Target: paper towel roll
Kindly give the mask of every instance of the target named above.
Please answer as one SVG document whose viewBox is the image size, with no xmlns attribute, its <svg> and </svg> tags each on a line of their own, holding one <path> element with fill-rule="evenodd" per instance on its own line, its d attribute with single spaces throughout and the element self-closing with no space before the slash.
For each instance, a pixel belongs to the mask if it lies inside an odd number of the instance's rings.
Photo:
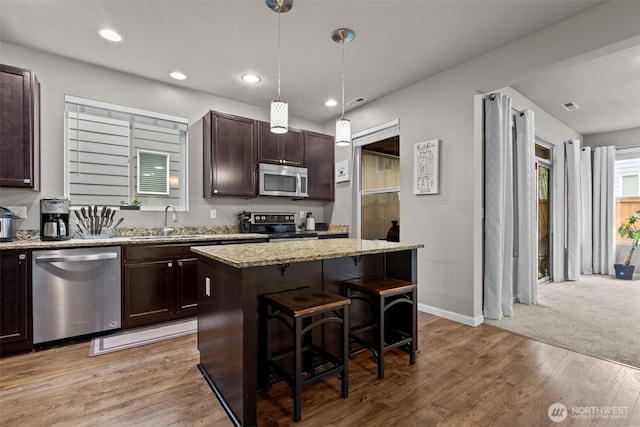
<svg viewBox="0 0 640 427">
<path fill-rule="evenodd" d="M 306 230 L 313 231 L 315 231 L 315 218 L 312 217 L 308 217 L 306 220 Z"/>
</svg>

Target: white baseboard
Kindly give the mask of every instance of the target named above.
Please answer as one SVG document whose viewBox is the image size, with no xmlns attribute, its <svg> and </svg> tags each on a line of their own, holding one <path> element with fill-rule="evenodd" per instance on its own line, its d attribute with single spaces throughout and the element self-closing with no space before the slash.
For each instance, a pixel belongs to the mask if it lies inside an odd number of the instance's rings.
<svg viewBox="0 0 640 427">
<path fill-rule="evenodd" d="M 471 317 L 463 315 L 453 312 L 435 307 L 418 303 L 418 311 L 424 312 L 440 317 L 445 318 L 449 320 L 455 321 L 469 326 L 476 327 L 484 322 L 484 316 Z"/>
</svg>

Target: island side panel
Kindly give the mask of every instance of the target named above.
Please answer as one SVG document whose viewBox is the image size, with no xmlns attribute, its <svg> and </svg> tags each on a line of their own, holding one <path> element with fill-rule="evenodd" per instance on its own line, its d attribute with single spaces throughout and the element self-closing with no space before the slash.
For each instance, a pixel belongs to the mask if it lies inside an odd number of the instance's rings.
<svg viewBox="0 0 640 427">
<path fill-rule="evenodd" d="M 385 263 L 386 267 L 386 278 L 393 278 L 406 281 L 413 283 L 417 283 L 417 249 L 412 250 L 394 252 L 385 253 L 386 261 Z"/>
<path fill-rule="evenodd" d="M 237 269 L 204 257 L 198 257 L 198 298 L 199 302 L 198 317 L 198 348 L 200 352 L 200 363 L 213 383 L 218 396 L 240 426 L 256 426 L 256 400 L 257 374 L 256 345 L 257 337 L 256 322 L 257 300 L 255 271 L 251 269 Z M 210 279 L 210 293 L 206 293 L 206 278 Z"/>
</svg>

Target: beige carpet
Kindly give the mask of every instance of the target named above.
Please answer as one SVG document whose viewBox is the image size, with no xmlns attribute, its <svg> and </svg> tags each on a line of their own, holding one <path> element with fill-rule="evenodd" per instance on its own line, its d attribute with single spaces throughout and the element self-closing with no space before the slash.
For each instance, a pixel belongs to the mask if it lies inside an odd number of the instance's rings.
<svg viewBox="0 0 640 427">
<path fill-rule="evenodd" d="M 551 283 L 538 287 L 538 305 L 514 304 L 514 317 L 497 320 L 484 320 L 488 324 L 515 332 L 539 341 L 602 359 L 610 360 L 640 368 L 640 281 L 621 280 L 601 275 L 582 275 L 580 281 Z"/>
<path fill-rule="evenodd" d="M 194 319 L 182 320 L 117 332 L 115 333 L 94 338 L 91 342 L 89 356 L 95 356 L 153 343 L 186 335 L 192 334 L 197 332 L 197 320 L 193 318 Z"/>
</svg>

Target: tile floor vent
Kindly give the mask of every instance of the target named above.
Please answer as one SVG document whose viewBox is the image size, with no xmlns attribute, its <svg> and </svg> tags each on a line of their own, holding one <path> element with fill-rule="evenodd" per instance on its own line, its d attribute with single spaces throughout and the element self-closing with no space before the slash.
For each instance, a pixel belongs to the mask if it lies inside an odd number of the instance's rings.
<svg viewBox="0 0 640 427">
<path fill-rule="evenodd" d="M 573 111 L 578 109 L 580 108 L 578 104 L 574 102 L 565 102 L 567 103 L 563 103 L 562 106 L 565 110 L 569 111 Z"/>
<path fill-rule="evenodd" d="M 347 102 L 348 107 L 349 106 L 353 106 L 355 105 L 363 102 L 367 100 L 365 99 L 367 98 L 359 97 Z"/>
</svg>

